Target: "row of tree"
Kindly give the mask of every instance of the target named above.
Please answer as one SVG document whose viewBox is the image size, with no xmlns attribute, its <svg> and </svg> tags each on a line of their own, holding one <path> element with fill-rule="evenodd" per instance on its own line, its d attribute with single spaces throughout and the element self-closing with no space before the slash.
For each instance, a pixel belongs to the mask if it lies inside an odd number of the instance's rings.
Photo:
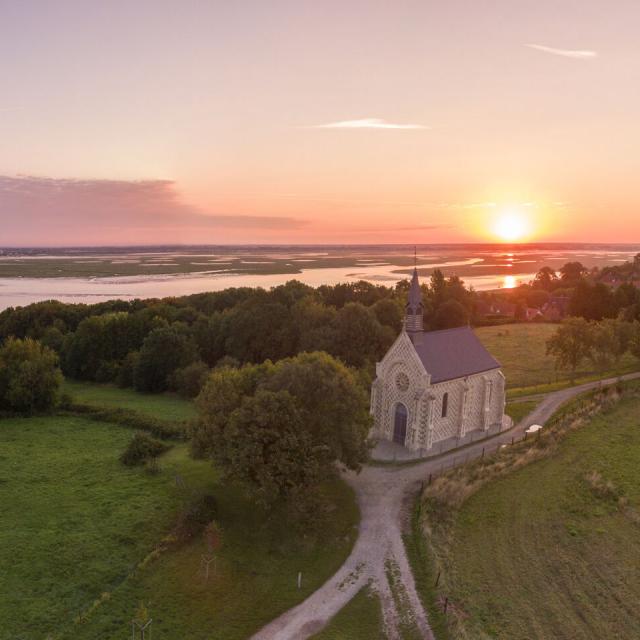
<svg viewBox="0 0 640 640">
<path fill-rule="evenodd" d="M 255 363 L 291 357 L 302 352 L 325 351 L 354 367 L 371 367 L 386 351 L 402 326 L 408 281 L 391 288 L 363 282 L 314 288 L 292 281 L 267 291 L 260 289 L 238 289 L 160 300 L 113 301 L 94 305 L 80 305 L 46 302 L 0 312 L 0 342 L 10 336 L 35 338 L 58 354 L 64 373 L 73 378 L 131 386 L 142 391 L 156 392 L 171 388 L 192 396 L 196 395 L 209 369 L 219 365 Z M 436 329 L 467 324 L 472 313 L 473 295 L 457 277 L 447 278 L 437 271 L 424 289 L 426 324 Z"/>
<path fill-rule="evenodd" d="M 558 368 L 568 370 L 573 380 L 575 372 L 583 362 L 588 361 L 599 371 L 605 371 L 618 364 L 625 353 L 630 353 L 640 359 L 640 321 L 629 322 L 622 319 L 606 319 L 599 321 L 589 321 L 579 317 L 572 317 L 565 320 L 547 342 L 547 353 L 555 357 Z"/>
</svg>

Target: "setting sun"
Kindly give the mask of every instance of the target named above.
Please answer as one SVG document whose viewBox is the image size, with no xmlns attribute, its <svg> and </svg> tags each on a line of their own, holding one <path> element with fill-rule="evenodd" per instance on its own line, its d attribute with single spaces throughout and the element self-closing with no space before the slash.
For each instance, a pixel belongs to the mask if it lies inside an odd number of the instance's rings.
<svg viewBox="0 0 640 640">
<path fill-rule="evenodd" d="M 495 221 L 493 227 L 493 232 L 502 240 L 508 242 L 515 242 L 525 240 L 529 235 L 531 231 L 531 226 L 529 218 L 520 212 L 512 211 L 505 211 Z"/>
</svg>

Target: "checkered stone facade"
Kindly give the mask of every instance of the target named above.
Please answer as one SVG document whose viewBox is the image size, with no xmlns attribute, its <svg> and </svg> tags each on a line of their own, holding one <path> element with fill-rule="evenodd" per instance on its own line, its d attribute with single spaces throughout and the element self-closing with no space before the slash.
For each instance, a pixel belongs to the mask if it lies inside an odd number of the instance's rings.
<svg viewBox="0 0 640 640">
<path fill-rule="evenodd" d="M 501 426 L 504 411 L 505 395 L 504 377 L 499 368 L 471 375 L 432 384 L 431 375 L 420 360 L 409 335 L 403 330 L 382 361 L 376 365 L 376 378 L 373 383 L 371 397 L 371 412 L 374 418 L 373 437 L 377 439 L 393 440 L 396 408 L 399 403 L 403 404 L 407 412 L 406 435 L 404 445 L 411 450 L 427 452 L 445 440 L 464 437 L 469 431 L 487 430 Z M 443 409 L 445 393 L 447 397 L 445 413 Z"/>
</svg>

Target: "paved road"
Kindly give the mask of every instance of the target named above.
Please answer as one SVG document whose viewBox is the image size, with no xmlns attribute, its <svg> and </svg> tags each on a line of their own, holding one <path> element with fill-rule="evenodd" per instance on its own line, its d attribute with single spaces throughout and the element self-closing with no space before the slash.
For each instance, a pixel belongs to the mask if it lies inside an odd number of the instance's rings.
<svg viewBox="0 0 640 640">
<path fill-rule="evenodd" d="M 304 601 L 275 619 L 253 636 L 253 640 L 302 640 L 318 632 L 367 582 L 378 592 L 382 605 L 383 621 L 388 638 L 392 640 L 399 638 L 398 626 L 408 615 L 426 640 L 434 640 L 424 609 L 418 596 L 402 539 L 402 527 L 420 484 L 432 473 L 461 461 L 480 457 L 487 444 L 495 445 L 511 442 L 512 437 L 519 439 L 531 424 L 544 424 L 562 404 L 583 392 L 625 380 L 640 378 L 640 372 L 588 383 L 546 394 L 532 412 L 509 431 L 467 446 L 462 456 L 459 451 L 453 451 L 438 458 L 402 467 L 365 467 L 360 474 L 347 473 L 344 478 L 355 490 L 361 514 L 358 537 L 351 554 L 336 574 Z M 398 577 L 393 582 L 402 586 L 393 593 L 388 580 L 391 571 Z M 399 598 L 404 604 L 400 607 L 396 606 Z"/>
</svg>

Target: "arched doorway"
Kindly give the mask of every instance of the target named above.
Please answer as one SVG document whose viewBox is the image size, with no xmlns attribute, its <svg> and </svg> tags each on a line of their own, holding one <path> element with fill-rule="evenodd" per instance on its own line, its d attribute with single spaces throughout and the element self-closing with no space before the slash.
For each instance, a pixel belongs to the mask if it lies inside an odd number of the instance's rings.
<svg viewBox="0 0 640 640">
<path fill-rule="evenodd" d="M 395 406 L 394 422 L 393 441 L 401 445 L 405 445 L 407 426 L 408 413 L 405 404 L 399 403 Z"/>
</svg>

